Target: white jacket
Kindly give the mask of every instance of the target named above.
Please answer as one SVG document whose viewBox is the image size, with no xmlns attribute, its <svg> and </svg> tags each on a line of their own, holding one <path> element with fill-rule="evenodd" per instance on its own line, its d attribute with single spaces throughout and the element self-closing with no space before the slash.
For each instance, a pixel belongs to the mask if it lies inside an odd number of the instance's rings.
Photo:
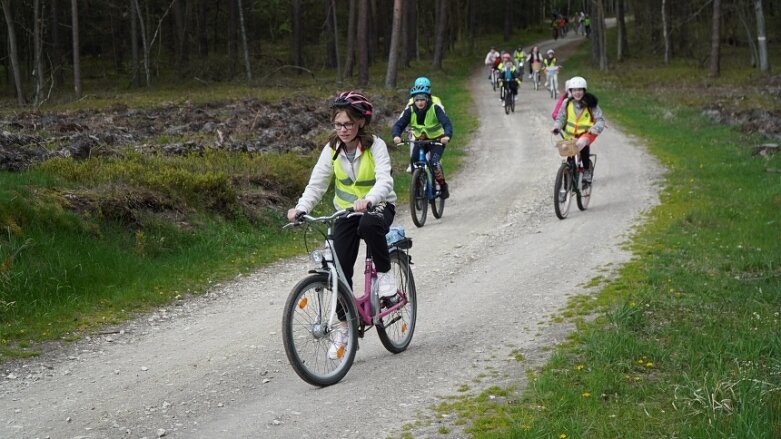
<svg viewBox="0 0 781 439">
<path fill-rule="evenodd" d="M 313 170 L 308 184 L 305 189 L 296 206 L 296 210 L 311 213 L 331 184 L 334 175 L 333 162 L 334 150 L 330 144 L 326 143 Z M 370 149 L 374 158 L 375 166 L 375 183 L 365 198 L 374 205 L 384 201 L 395 204 L 396 198 L 393 179 L 391 175 L 391 162 L 386 143 L 380 138 L 374 135 L 374 142 Z M 342 149 L 339 153 L 338 159 L 352 179 L 356 180 L 356 172 L 359 168 L 364 151 L 359 147 L 356 151 L 355 161 L 351 164 Z M 341 209 L 334 203 L 335 210 Z"/>
</svg>

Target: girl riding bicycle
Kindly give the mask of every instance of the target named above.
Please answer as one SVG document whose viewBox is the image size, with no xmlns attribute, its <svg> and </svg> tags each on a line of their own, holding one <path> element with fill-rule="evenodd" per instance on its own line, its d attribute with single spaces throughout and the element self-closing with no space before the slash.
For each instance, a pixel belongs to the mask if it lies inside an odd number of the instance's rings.
<svg viewBox="0 0 781 439">
<path fill-rule="evenodd" d="M 445 146 L 452 136 L 452 125 L 441 103 L 434 100 L 431 95 L 430 81 L 428 84 L 416 84 L 411 88 L 410 93 L 413 103 L 407 105 L 401 115 L 392 128 L 391 133 L 394 143 L 398 144 L 402 142 L 401 135 L 405 128 L 409 125 L 416 140 L 438 140 L 443 145 L 430 145 L 430 163 L 434 171 L 435 178 L 441 189 L 440 195 L 444 200 L 450 196 L 440 162 Z M 418 155 L 418 150 L 412 150 L 410 157 L 410 164 Z"/>
<path fill-rule="evenodd" d="M 359 251 L 360 238 L 364 240 L 372 255 L 377 272 L 377 292 L 380 297 L 389 297 L 395 295 L 397 290 L 394 277 L 389 271 L 391 267 L 390 257 L 385 236 L 394 220 L 396 195 L 393 189 L 390 157 L 385 142 L 380 138 L 369 133 L 367 128 L 372 118 L 373 106 L 367 98 L 357 92 L 349 91 L 340 94 L 331 105 L 334 132 L 323 149 L 310 177 L 309 182 L 295 207 L 288 211 L 287 217 L 293 223 L 301 214 L 311 212 L 327 190 L 333 178 L 335 186 L 333 204 L 337 210 L 350 208 L 366 214 L 348 218 L 336 223 L 334 227 L 334 248 L 347 281 L 352 285 L 353 270 Z M 333 358 L 343 339 L 337 338 L 328 354 Z M 347 331 L 346 322 L 342 322 L 339 329 L 346 337 Z"/>
<path fill-rule="evenodd" d="M 558 135 L 560 131 L 565 139 L 577 138 L 577 145 L 584 168 L 583 181 L 591 184 L 591 163 L 589 159 L 590 151 L 590 146 L 605 127 L 605 120 L 601 109 L 598 105 L 598 100 L 593 94 L 587 93 L 587 82 L 583 77 L 577 76 L 570 79 L 566 84 L 569 97 L 564 105 L 560 107 L 551 132 Z"/>
</svg>

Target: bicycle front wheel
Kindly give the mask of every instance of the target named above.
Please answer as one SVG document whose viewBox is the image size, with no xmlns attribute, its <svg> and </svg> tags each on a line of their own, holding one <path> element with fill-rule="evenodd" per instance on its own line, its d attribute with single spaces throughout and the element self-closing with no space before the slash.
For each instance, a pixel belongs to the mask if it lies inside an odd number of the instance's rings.
<svg viewBox="0 0 781 439">
<path fill-rule="evenodd" d="M 393 251 L 390 256 L 391 260 L 391 270 L 394 276 L 398 290 L 406 304 L 394 312 L 383 318 L 377 328 L 377 332 L 381 342 L 388 351 L 394 353 L 399 353 L 407 349 L 411 341 L 415 329 L 417 312 L 417 302 L 415 284 L 411 270 L 409 256 L 401 251 Z"/>
<path fill-rule="evenodd" d="M 421 168 L 416 168 L 413 173 L 410 185 L 410 212 L 412 216 L 413 223 L 418 227 L 423 227 L 426 220 L 428 208 L 428 200 L 426 192 L 427 177 L 425 169 Z"/>
<path fill-rule="evenodd" d="M 557 173 L 554 188 L 554 207 L 556 215 L 560 219 L 565 219 L 568 214 L 570 205 L 572 198 L 572 187 L 573 181 L 569 165 L 566 163 L 562 163 Z"/>
<path fill-rule="evenodd" d="M 437 219 L 441 218 L 443 214 L 445 202 L 445 199 L 441 197 L 440 190 L 440 185 L 434 181 L 434 198 L 429 202 L 433 216 Z"/>
<path fill-rule="evenodd" d="M 283 342 L 287 357 L 294 371 L 307 383 L 322 387 L 337 383 L 345 376 L 353 364 L 358 346 L 357 313 L 349 292 L 340 288 L 338 292 L 332 291 L 328 275 L 319 273 L 306 277 L 293 288 L 285 303 L 282 326 Z M 327 331 L 326 325 L 330 310 L 333 294 L 338 294 L 339 309 L 343 310 L 343 315 L 339 317 L 347 322 L 347 333 L 345 343 L 332 347 L 337 337 L 343 337 L 335 331 Z"/>
<path fill-rule="evenodd" d="M 508 92 L 507 92 L 504 97 L 504 105 L 505 113 L 509 115 L 511 110 L 512 100 L 513 100 L 512 95 L 512 93 Z"/>
</svg>

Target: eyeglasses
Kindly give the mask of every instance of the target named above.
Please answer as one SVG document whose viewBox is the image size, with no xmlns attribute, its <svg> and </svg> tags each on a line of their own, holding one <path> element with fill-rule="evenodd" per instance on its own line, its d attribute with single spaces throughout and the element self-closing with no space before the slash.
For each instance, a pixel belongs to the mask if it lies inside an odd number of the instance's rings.
<svg viewBox="0 0 781 439">
<path fill-rule="evenodd" d="M 355 123 L 351 122 L 346 122 L 348 123 L 334 123 L 334 127 L 336 131 L 343 130 L 351 130 L 355 127 Z"/>
</svg>

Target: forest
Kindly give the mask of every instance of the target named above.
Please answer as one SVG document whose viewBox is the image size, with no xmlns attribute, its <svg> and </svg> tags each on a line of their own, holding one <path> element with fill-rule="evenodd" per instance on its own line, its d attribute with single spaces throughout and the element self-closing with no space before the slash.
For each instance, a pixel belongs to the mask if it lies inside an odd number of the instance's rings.
<svg viewBox="0 0 781 439">
<path fill-rule="evenodd" d="M 457 51 L 475 55 L 476 61 L 488 48 L 475 46 L 478 37 L 488 34 L 502 35 L 497 44 L 517 45 L 530 43 L 510 41 L 513 31 L 534 28 L 546 29 L 554 16 L 572 17 L 580 11 L 590 15 L 593 25 L 593 63 L 604 70 L 634 53 L 653 53 L 663 64 L 677 58 L 708 68 L 714 76 L 718 74 L 720 44 L 745 47 L 746 65 L 768 70 L 765 22 L 778 16 L 778 6 L 773 1 L 749 0 L 291 0 L 122 0 L 2 0 L 5 32 L 0 33 L 3 77 L 2 100 L 38 108 L 46 102 L 79 99 L 86 89 L 129 89 L 158 86 L 185 81 L 244 81 L 251 85 L 268 76 L 291 76 L 328 70 L 336 73 L 336 78 L 367 85 L 370 65 L 388 61 L 385 87 L 395 87 L 396 70 L 408 67 L 412 61 L 425 60 L 438 70 L 444 57 Z M 604 25 L 605 17 L 615 17 L 619 28 L 616 59 L 608 59 Z M 627 33 L 628 19 L 636 22 Z"/>
</svg>

